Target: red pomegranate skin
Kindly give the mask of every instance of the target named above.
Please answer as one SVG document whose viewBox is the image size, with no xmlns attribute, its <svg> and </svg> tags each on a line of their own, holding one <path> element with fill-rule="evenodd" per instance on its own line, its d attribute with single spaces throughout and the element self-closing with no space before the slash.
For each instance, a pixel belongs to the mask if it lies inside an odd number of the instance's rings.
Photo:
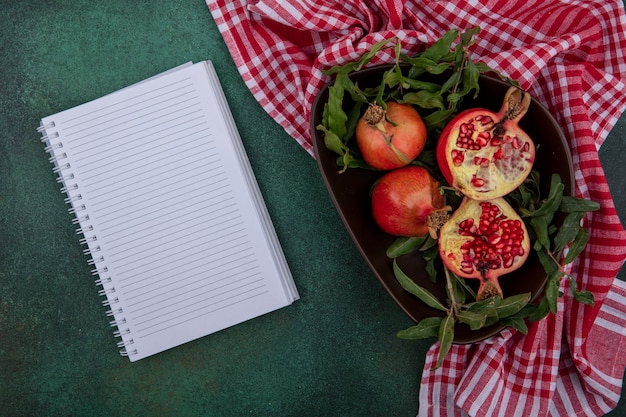
<svg viewBox="0 0 626 417">
<path fill-rule="evenodd" d="M 362 116 L 357 124 L 355 134 L 357 144 L 365 162 L 373 168 L 381 170 L 389 170 L 406 166 L 420 154 L 426 144 L 427 136 L 427 129 L 419 113 L 410 104 L 401 104 L 389 100 L 386 104 L 386 116 L 379 120 L 378 124 L 371 124 L 366 115 Z"/>
<path fill-rule="evenodd" d="M 373 188 L 371 199 L 372 203 L 372 213 L 375 221 L 382 230 L 392 235 L 399 236 L 424 236 L 429 232 L 426 223 L 426 219 L 433 210 L 441 209 L 444 205 L 444 197 L 439 191 L 439 184 L 425 168 L 411 165 L 391 171 L 382 176 Z"/>
</svg>

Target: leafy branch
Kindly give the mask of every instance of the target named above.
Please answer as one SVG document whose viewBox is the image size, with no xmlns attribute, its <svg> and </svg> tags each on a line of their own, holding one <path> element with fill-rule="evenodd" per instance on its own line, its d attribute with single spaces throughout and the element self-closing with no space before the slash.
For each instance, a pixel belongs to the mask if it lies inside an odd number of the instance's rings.
<svg viewBox="0 0 626 417">
<path fill-rule="evenodd" d="M 387 256 L 392 259 L 394 275 L 402 288 L 439 313 L 431 317 L 426 317 L 411 327 L 398 332 L 398 337 L 408 339 L 437 338 L 441 345 L 436 367 L 440 366 L 452 346 L 456 324 L 466 324 L 472 331 L 495 325 L 510 326 L 525 334 L 528 332 L 527 321 L 534 321 L 556 312 L 560 283 L 564 278 L 569 280 L 569 287 L 576 300 L 592 305 L 594 301 L 591 292 L 578 290 L 576 281 L 566 273 L 565 267 L 583 251 L 590 233 L 581 226 L 585 213 L 598 209 L 599 205 L 592 201 L 566 196 L 561 178 L 555 173 L 551 178 L 548 196 L 541 195 L 539 172 L 533 171 L 525 183 L 506 197 L 521 215 L 528 228 L 533 248 L 548 277 L 543 297 L 538 304 L 530 303 L 531 293 L 518 294 L 503 298 L 497 296 L 476 302 L 476 293 L 465 281 L 444 267 L 446 300 L 442 301 L 410 278 L 397 264 L 398 257 L 420 253 L 425 262 L 425 269 L 431 281 L 435 282 L 438 275 L 438 240 L 428 235 L 423 237 L 399 237 L 387 248 Z M 342 172 L 349 168 L 369 168 L 360 156 L 352 141 L 357 123 L 364 107 L 374 102 L 382 106 L 388 100 L 411 104 L 418 108 L 428 129 L 428 143 L 414 164 L 430 167 L 435 175 L 438 171 L 435 160 L 434 150 L 440 131 L 458 112 L 464 98 L 472 94 L 478 96 L 480 89 L 478 81 L 481 73 L 494 73 L 514 86 L 518 83 L 499 74 L 485 64 L 471 61 L 470 50 L 479 31 L 477 27 L 460 34 L 455 30 L 450 31 L 423 52 L 411 57 L 401 53 L 401 44 L 398 38 L 387 39 L 376 44 L 357 61 L 332 68 L 324 73 L 336 77 L 328 92 L 328 100 L 325 104 L 321 124 L 315 127 L 324 134 L 325 146 L 338 155 L 337 162 Z M 382 49 L 394 48 L 395 62 L 383 74 L 378 86 L 362 88 L 350 78 L 352 72 L 362 70 Z M 452 207 L 458 206 L 459 196 L 449 187 L 441 187 Z"/>
<path fill-rule="evenodd" d="M 367 168 L 352 142 L 356 125 L 364 107 L 373 102 L 383 105 L 385 101 L 392 99 L 400 103 L 408 103 L 418 107 L 429 132 L 429 143 L 426 148 L 433 149 L 439 132 L 452 117 L 457 113 L 463 98 L 473 92 L 476 97 L 480 91 L 478 80 L 481 73 L 498 73 L 483 63 L 473 62 L 470 58 L 469 50 L 475 42 L 473 37 L 481 30 L 476 26 L 459 35 L 456 29 L 451 30 L 424 51 L 412 57 L 401 53 L 401 41 L 397 38 L 387 39 L 377 43 L 357 61 L 334 67 L 325 71 L 325 75 L 335 75 L 334 83 L 328 88 L 329 97 L 325 104 L 321 123 L 315 128 L 323 133 L 325 145 L 328 149 L 338 154 L 337 164 L 341 167 L 342 172 L 349 168 Z M 363 89 L 350 78 L 350 74 L 363 68 L 375 57 L 378 52 L 387 48 L 394 48 L 395 61 L 388 70 L 384 72 L 378 85 L 373 87 Z M 433 158 L 430 152 L 422 152 L 421 159 L 427 164 L 431 163 Z M 343 109 L 348 96 L 353 104 L 347 109 Z M 453 46 L 454 41 L 458 38 L 459 42 Z"/>
<path fill-rule="evenodd" d="M 599 204 L 593 201 L 564 195 L 564 186 L 559 175 L 555 173 L 551 177 L 548 195 L 542 199 L 539 186 L 540 176 L 539 172 L 533 171 L 525 183 L 508 196 L 509 200 L 516 205 L 529 230 L 534 249 L 548 277 L 544 296 L 539 304 L 529 316 L 530 321 L 539 320 L 550 313 L 556 313 L 560 282 L 564 278 L 568 279 L 570 290 L 575 300 L 592 306 L 594 302 L 593 294 L 588 291 L 580 291 L 574 278 L 565 272 L 565 266 L 573 262 L 584 249 L 590 237 L 589 232 L 581 226 L 585 213 L 599 209 Z M 559 216 L 563 217 L 560 226 L 555 225 L 555 219 Z"/>
<path fill-rule="evenodd" d="M 552 174 L 549 193 L 544 199 L 540 192 L 540 174 L 534 170 L 525 183 L 506 197 L 511 203 L 515 204 L 528 228 L 533 246 L 547 275 L 547 282 L 543 297 L 538 304 L 531 304 L 531 293 L 516 294 L 503 299 L 497 296 L 480 301 L 466 301 L 476 299 L 476 293 L 463 280 L 444 267 L 446 282 L 446 304 L 437 299 L 432 293 L 409 278 L 397 265 L 397 258 L 421 250 L 427 243 L 432 246 L 431 238 L 398 238 L 388 247 L 387 256 L 393 259 L 394 275 L 402 287 L 427 305 L 445 313 L 445 315 L 425 318 L 412 327 L 397 333 L 398 337 L 408 339 L 435 337 L 440 341 L 439 357 L 436 367 L 440 366 L 450 348 L 454 338 L 454 323 L 465 323 L 472 331 L 496 324 L 512 327 L 525 334 L 529 331 L 525 321 L 536 321 L 556 312 L 558 297 L 563 296 L 559 291 L 561 278 L 569 279 L 569 287 L 575 300 L 590 305 L 594 303 L 593 294 L 588 291 L 580 291 L 575 280 L 565 272 L 565 266 L 573 261 L 584 249 L 589 238 L 589 232 L 582 227 L 582 219 L 587 212 L 597 210 L 600 204 L 589 200 L 563 195 L 564 187 L 559 174 Z M 560 255 L 567 249 L 565 256 Z"/>
</svg>

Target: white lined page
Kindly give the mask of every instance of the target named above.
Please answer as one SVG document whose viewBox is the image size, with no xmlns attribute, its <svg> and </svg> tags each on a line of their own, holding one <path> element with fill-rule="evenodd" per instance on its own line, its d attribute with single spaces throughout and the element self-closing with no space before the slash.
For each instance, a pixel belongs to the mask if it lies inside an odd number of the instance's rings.
<svg viewBox="0 0 626 417">
<path fill-rule="evenodd" d="M 53 122 L 59 137 L 49 144 L 63 144 L 51 152 L 61 166 L 70 165 L 61 175 L 73 174 L 73 178 L 65 183 L 81 226 L 92 231 L 85 234 L 89 247 L 115 320 L 124 323 L 119 328 L 128 350 L 130 360 L 137 360 L 287 305 L 299 298 L 229 112 L 221 107 L 225 101 L 210 63 L 200 63 L 184 67 L 42 120 L 43 125 Z"/>
</svg>

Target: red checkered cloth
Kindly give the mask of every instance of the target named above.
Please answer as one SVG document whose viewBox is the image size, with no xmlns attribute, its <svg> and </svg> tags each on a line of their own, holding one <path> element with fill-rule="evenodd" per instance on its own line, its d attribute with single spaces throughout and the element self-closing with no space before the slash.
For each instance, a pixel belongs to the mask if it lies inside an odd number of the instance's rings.
<svg viewBox="0 0 626 417">
<path fill-rule="evenodd" d="M 261 105 L 306 151 L 313 155 L 309 125 L 310 108 L 316 94 L 328 80 L 321 71 L 359 58 L 376 42 L 395 36 L 401 39 L 404 53 L 416 54 L 451 29 L 465 30 L 479 25 L 482 29 L 472 50 L 472 60 L 481 61 L 516 80 L 548 108 L 563 128 L 571 146 L 576 178 L 576 195 L 599 202 L 602 209 L 584 217 L 584 225 L 592 234 L 586 249 L 569 268 L 580 289 L 594 292 L 595 306 L 591 307 L 573 301 L 563 279 L 557 314 L 531 325 L 528 336 L 508 329 L 488 340 L 472 345 L 454 345 L 441 368 L 431 371 L 440 347 L 436 342 L 427 354 L 419 397 L 419 416 L 601 416 L 617 406 L 626 359 L 626 283 L 615 279 L 626 257 L 626 235 L 615 210 L 597 151 L 626 106 L 626 19 L 622 0 L 474 0 L 470 1 L 348 0 L 207 0 L 208 7 L 246 84 Z M 372 64 L 393 62 L 392 51 L 380 53 Z"/>
</svg>

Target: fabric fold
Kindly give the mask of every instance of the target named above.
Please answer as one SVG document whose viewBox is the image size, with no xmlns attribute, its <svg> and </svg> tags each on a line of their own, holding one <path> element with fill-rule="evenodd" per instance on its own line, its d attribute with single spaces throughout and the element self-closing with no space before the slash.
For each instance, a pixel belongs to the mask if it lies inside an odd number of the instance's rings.
<svg viewBox="0 0 626 417">
<path fill-rule="evenodd" d="M 557 314 L 530 325 L 528 336 L 508 329 L 488 340 L 472 345 L 454 345 L 440 369 L 432 370 L 440 346 L 436 342 L 426 356 L 419 396 L 419 416 L 541 416 L 602 415 L 616 406 L 621 390 L 624 367 L 623 347 L 626 342 L 626 284 L 615 279 L 626 258 L 626 234 L 615 209 L 597 152 L 626 106 L 626 17 L 622 0 L 475 0 L 464 2 L 445 0 L 324 0 L 207 0 L 208 6 L 243 79 L 257 101 L 305 151 L 314 156 L 309 123 L 311 104 L 328 79 L 322 71 L 360 58 L 375 43 L 395 36 L 401 41 L 402 52 L 412 55 L 426 48 L 450 29 L 466 30 L 479 25 L 481 29 L 471 50 L 473 60 L 481 61 L 518 82 L 549 109 L 562 128 L 570 146 L 576 180 L 575 195 L 600 202 L 600 210 L 587 214 L 582 222 L 592 236 L 585 250 L 568 269 L 579 288 L 593 292 L 596 302 L 593 308 L 572 300 L 567 279 L 563 279 Z M 392 50 L 379 53 L 371 64 L 393 62 Z"/>
</svg>

